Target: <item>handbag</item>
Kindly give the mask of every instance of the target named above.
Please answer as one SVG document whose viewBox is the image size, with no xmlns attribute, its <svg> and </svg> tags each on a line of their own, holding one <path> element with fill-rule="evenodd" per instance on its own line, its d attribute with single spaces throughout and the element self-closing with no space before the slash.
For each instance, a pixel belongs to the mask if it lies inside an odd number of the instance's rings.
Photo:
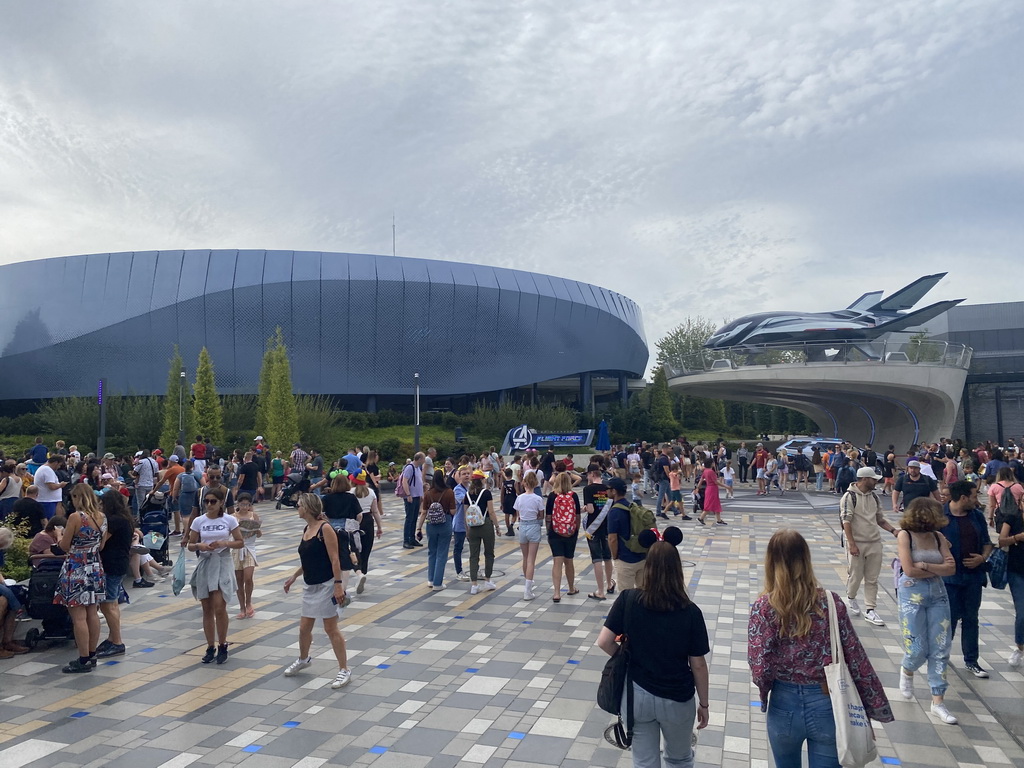
<svg viewBox="0 0 1024 768">
<path fill-rule="evenodd" d="M 1008 575 L 1007 571 L 1008 559 L 1008 553 L 1006 549 L 997 547 L 993 551 L 988 559 L 989 569 L 989 579 L 992 587 L 1000 590 L 1005 589 L 1008 583 Z"/>
<path fill-rule="evenodd" d="M 604 731 L 605 740 L 621 749 L 630 749 L 633 736 L 633 693 L 631 676 L 629 672 L 630 649 L 627 631 L 622 633 L 616 652 L 608 659 L 603 670 L 597 694 L 597 705 L 605 711 L 617 716 L 617 720 Z M 627 599 L 625 606 L 624 626 L 628 630 L 631 608 L 638 598 L 638 592 L 634 591 Z M 624 691 L 626 700 L 626 720 L 624 725 L 622 718 L 622 701 Z"/>
<path fill-rule="evenodd" d="M 858 692 L 847 667 L 841 642 L 836 608 L 832 592 L 826 590 L 829 615 L 831 650 L 831 663 L 824 666 L 825 679 L 828 687 L 835 722 L 836 742 L 839 763 L 846 768 L 861 768 L 876 759 L 877 753 L 873 730 Z"/>
<path fill-rule="evenodd" d="M 185 584 L 186 558 L 180 554 L 173 567 L 172 586 L 172 591 L 175 596 L 179 595 Z"/>
</svg>

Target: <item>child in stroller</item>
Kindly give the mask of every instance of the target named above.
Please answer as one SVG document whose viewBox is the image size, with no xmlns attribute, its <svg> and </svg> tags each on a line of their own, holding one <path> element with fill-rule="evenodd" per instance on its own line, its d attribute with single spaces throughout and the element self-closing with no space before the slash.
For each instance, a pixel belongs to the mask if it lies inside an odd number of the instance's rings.
<svg viewBox="0 0 1024 768">
<path fill-rule="evenodd" d="M 143 542 L 148 549 L 153 559 L 167 567 L 173 564 L 168 554 L 169 546 L 169 526 L 170 514 L 166 507 L 166 497 L 163 492 L 155 490 L 146 496 L 139 508 L 140 528 L 143 535 Z"/>
<path fill-rule="evenodd" d="M 293 472 L 288 475 L 280 497 L 277 501 L 276 505 L 276 509 L 280 509 L 284 506 L 297 507 L 299 495 L 309 491 L 311 483 L 308 477 L 308 472 L 303 471 L 301 472 Z"/>
<path fill-rule="evenodd" d="M 73 626 L 69 612 L 65 606 L 54 604 L 54 597 L 64 559 L 62 556 L 38 555 L 31 558 L 31 569 L 28 590 L 27 613 L 32 618 L 42 622 L 42 631 L 34 627 L 28 630 L 25 637 L 25 644 L 30 648 L 42 640 L 58 640 L 65 641 L 74 637 Z"/>
</svg>

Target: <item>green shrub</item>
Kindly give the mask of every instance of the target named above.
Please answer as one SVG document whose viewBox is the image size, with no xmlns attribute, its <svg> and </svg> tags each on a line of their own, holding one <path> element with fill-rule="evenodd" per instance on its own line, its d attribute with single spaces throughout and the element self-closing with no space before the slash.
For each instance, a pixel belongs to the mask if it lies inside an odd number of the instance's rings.
<svg viewBox="0 0 1024 768">
<path fill-rule="evenodd" d="M 342 412 L 338 418 L 340 425 L 354 431 L 359 431 L 368 429 L 370 425 L 370 414 L 359 412 Z"/>
<path fill-rule="evenodd" d="M 406 457 L 400 455 L 402 452 L 402 443 L 396 438 L 387 438 L 380 441 L 377 448 L 381 461 L 397 461 Z"/>
<path fill-rule="evenodd" d="M 31 541 L 27 536 L 27 525 L 18 526 L 12 525 L 10 527 L 15 534 L 14 544 L 6 551 L 6 562 L 2 572 L 5 578 L 21 581 L 28 578 L 30 570 L 28 549 Z"/>
<path fill-rule="evenodd" d="M 377 426 L 383 428 L 412 423 L 412 419 L 394 410 L 385 409 L 380 411 L 376 414 L 377 418 Z M 422 417 L 420 423 L 424 423 Z"/>
</svg>

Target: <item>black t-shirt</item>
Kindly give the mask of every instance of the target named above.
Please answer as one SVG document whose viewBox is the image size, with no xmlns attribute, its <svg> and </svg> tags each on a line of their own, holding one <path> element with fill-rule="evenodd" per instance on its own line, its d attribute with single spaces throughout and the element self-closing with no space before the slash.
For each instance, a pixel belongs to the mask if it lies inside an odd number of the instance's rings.
<svg viewBox="0 0 1024 768">
<path fill-rule="evenodd" d="M 904 474 L 896 481 L 895 490 L 903 492 L 903 504 L 905 508 L 914 499 L 928 496 L 933 492 L 937 490 L 937 482 L 925 475 L 920 475 L 917 481 L 913 481 L 908 474 Z"/>
<path fill-rule="evenodd" d="M 515 488 L 515 483 L 514 479 L 505 479 L 502 484 L 502 492 L 501 501 L 503 512 L 508 515 L 515 515 L 514 505 L 517 495 Z"/>
<path fill-rule="evenodd" d="M 982 546 L 977 531 L 969 514 L 964 516 L 953 516 L 953 520 L 957 523 L 959 529 L 960 543 L 960 560 L 968 556 L 982 553 Z M 964 567 L 964 572 L 969 574 L 980 573 L 985 567 L 984 565 L 978 568 L 970 568 Z"/>
<path fill-rule="evenodd" d="M 28 525 L 28 537 L 32 538 L 37 534 L 44 530 L 47 520 L 44 508 L 35 498 L 23 497 L 16 500 L 13 505 L 9 517 L 10 525 L 23 526 Z"/>
<path fill-rule="evenodd" d="M 134 529 L 133 524 L 130 520 L 118 515 L 108 515 L 107 520 L 107 530 L 109 537 L 100 552 L 101 560 L 105 572 L 115 575 L 127 574 L 129 566 L 130 550 Z"/>
<path fill-rule="evenodd" d="M 657 481 L 666 480 L 671 466 L 671 462 L 668 456 L 661 454 L 655 461 L 653 477 Z"/>
<path fill-rule="evenodd" d="M 254 461 L 250 461 L 243 464 L 239 470 L 239 490 L 244 491 L 253 492 L 258 490 L 258 476 L 260 472 L 260 468 Z"/>
<path fill-rule="evenodd" d="M 349 493 L 330 493 L 323 497 L 323 508 L 325 516 L 330 520 L 345 519 L 356 519 L 361 512 L 361 506 L 353 494 Z"/>
<path fill-rule="evenodd" d="M 1024 533 L 1024 517 L 1018 511 L 1006 517 L 997 512 L 995 526 L 997 533 L 1001 533 L 1004 524 L 1009 524 L 1009 535 L 1012 536 Z M 1017 573 L 1024 573 L 1024 543 L 1010 544 L 1008 553 L 1007 571 Z"/>
<path fill-rule="evenodd" d="M 627 466 L 626 462 L 627 458 L 627 454 L 625 451 L 621 451 L 617 453 L 616 452 L 615 457 L 619 467 L 625 469 Z"/>
<path fill-rule="evenodd" d="M 604 625 L 616 635 L 627 633 L 630 644 L 630 673 L 640 687 L 656 696 L 682 702 L 689 701 L 695 694 L 694 677 L 689 665 L 689 657 L 703 656 L 710 652 L 707 630 L 702 611 L 694 604 L 670 613 L 645 609 L 638 600 L 630 609 L 630 618 L 628 627 L 625 619 L 627 601 L 633 600 L 638 590 L 624 590 L 614 602 Z M 672 642 L 665 644 L 665 638 L 672 638 Z"/>
<path fill-rule="evenodd" d="M 644 450 L 640 455 L 642 464 L 645 470 L 649 470 L 652 468 L 654 460 L 654 454 L 648 450 Z"/>
<path fill-rule="evenodd" d="M 555 454 L 552 452 L 547 452 L 541 459 L 539 468 L 544 474 L 545 478 L 550 478 L 553 473 L 553 470 L 555 462 Z"/>
<path fill-rule="evenodd" d="M 546 517 L 548 521 L 547 528 L 548 536 L 556 538 L 571 538 L 577 536 L 579 532 L 578 529 L 569 537 L 563 537 L 555 532 L 553 527 L 550 523 L 553 513 L 555 500 L 558 494 L 552 492 L 547 496 L 546 505 Z M 581 514 L 581 506 L 579 498 L 575 492 L 570 494 L 572 497 L 577 517 Z"/>
<path fill-rule="evenodd" d="M 608 488 L 604 484 L 598 483 L 591 483 L 584 487 L 583 492 L 583 503 L 584 507 L 590 504 L 594 504 L 594 514 L 588 514 L 583 527 L 588 528 L 598 516 L 608 502 L 608 498 L 607 494 Z M 592 535 L 596 537 L 608 536 L 607 521 L 607 515 L 604 520 Z"/>
</svg>

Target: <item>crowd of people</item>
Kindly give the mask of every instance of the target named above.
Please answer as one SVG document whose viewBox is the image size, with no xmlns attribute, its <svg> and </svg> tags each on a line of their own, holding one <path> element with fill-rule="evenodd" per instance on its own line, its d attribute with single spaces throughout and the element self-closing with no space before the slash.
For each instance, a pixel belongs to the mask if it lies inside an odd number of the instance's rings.
<svg viewBox="0 0 1024 768">
<path fill-rule="evenodd" d="M 871 719 L 891 721 L 889 702 L 850 621 L 853 616 L 882 627 L 877 601 L 883 560 L 883 531 L 897 539 L 894 572 L 904 650 L 898 679 L 902 697 L 914 698 L 914 674 L 926 665 L 932 715 L 944 725 L 958 722 L 944 703 L 950 647 L 959 627 L 965 670 L 980 678 L 989 677 L 979 660 L 979 609 L 993 550 L 1005 550 L 1007 578 L 1016 613 L 1010 667 L 1020 667 L 1024 650 L 1024 467 L 1018 449 L 980 445 L 971 451 L 952 440 L 913 448 L 901 462 L 891 448 L 879 455 L 868 446 L 772 452 L 764 446 L 690 445 L 685 438 L 659 444 L 638 443 L 591 455 L 585 468 L 549 449 L 502 457 L 495 452 L 438 459 L 434 448 L 417 454 L 394 472 L 395 495 L 404 501 L 403 549 L 426 547 L 426 587 L 444 591 L 449 562 L 471 595 L 499 588 L 494 579 L 495 548 L 502 536 L 516 539 L 522 555 L 522 600 L 538 597 L 536 565 L 542 542 L 550 553 L 552 602 L 582 594 L 574 557 L 582 535 L 593 565 L 586 599 L 603 601 L 618 592 L 597 643 L 610 654 L 624 635 L 633 643 L 634 763 L 654 765 L 661 748 L 670 764 L 692 761 L 691 728 L 708 724 L 707 632 L 702 614 L 687 594 L 677 551 L 683 533 L 673 525 L 659 532 L 656 518 L 689 520 L 688 503 L 702 526 L 711 514 L 723 526 L 721 493 L 732 499 L 736 485 L 757 485 L 757 495 L 812 488 L 836 493 L 848 567 L 845 602 L 817 587 L 807 543 L 797 531 L 777 530 L 766 548 L 764 592 L 751 609 L 748 659 L 768 717 L 769 740 L 778 766 L 798 765 L 805 742 L 813 764 L 834 764 L 834 735 L 816 726 L 829 708 L 822 668 L 829 651 L 829 610 L 834 611 L 849 670 Z M 311 665 L 312 628 L 321 620 L 337 661 L 336 689 L 351 680 L 339 612 L 366 587 L 372 543 L 383 535 L 380 466 L 374 450 L 354 448 L 329 465 L 316 449 L 272 453 L 259 435 L 251 449 L 224 457 L 202 437 L 164 458 L 160 450 L 140 450 L 132 459 L 77 454 L 77 447 L 48 449 L 39 439 L 22 462 L 0 462 L 0 519 L 32 536 L 33 556 L 65 558 L 54 601 L 69 611 L 78 654 L 62 671 L 89 672 L 100 658 L 125 653 L 118 608 L 128 574 L 144 589 L 146 572 L 165 578 L 168 566 L 153 562 L 142 542 L 138 511 L 161 493 L 183 556 L 190 559 L 192 593 L 201 604 L 206 664 L 227 662 L 231 595 L 240 603 L 236 619 L 254 618 L 253 579 L 263 522 L 256 503 L 283 499 L 295 484 L 294 511 L 304 527 L 297 545 L 300 567 L 283 584 L 286 593 L 302 578 L 298 658 L 284 670 L 289 677 Z M 13 637 L 19 597 L 8 587 L 1 586 L 2 659 L 29 651 Z M 642 648 L 660 649 L 663 636 L 673 636 L 671 674 Z M 101 642 L 99 613 L 103 613 L 109 636 Z M 886 518 L 885 507 L 900 518 L 895 526 Z"/>
</svg>

